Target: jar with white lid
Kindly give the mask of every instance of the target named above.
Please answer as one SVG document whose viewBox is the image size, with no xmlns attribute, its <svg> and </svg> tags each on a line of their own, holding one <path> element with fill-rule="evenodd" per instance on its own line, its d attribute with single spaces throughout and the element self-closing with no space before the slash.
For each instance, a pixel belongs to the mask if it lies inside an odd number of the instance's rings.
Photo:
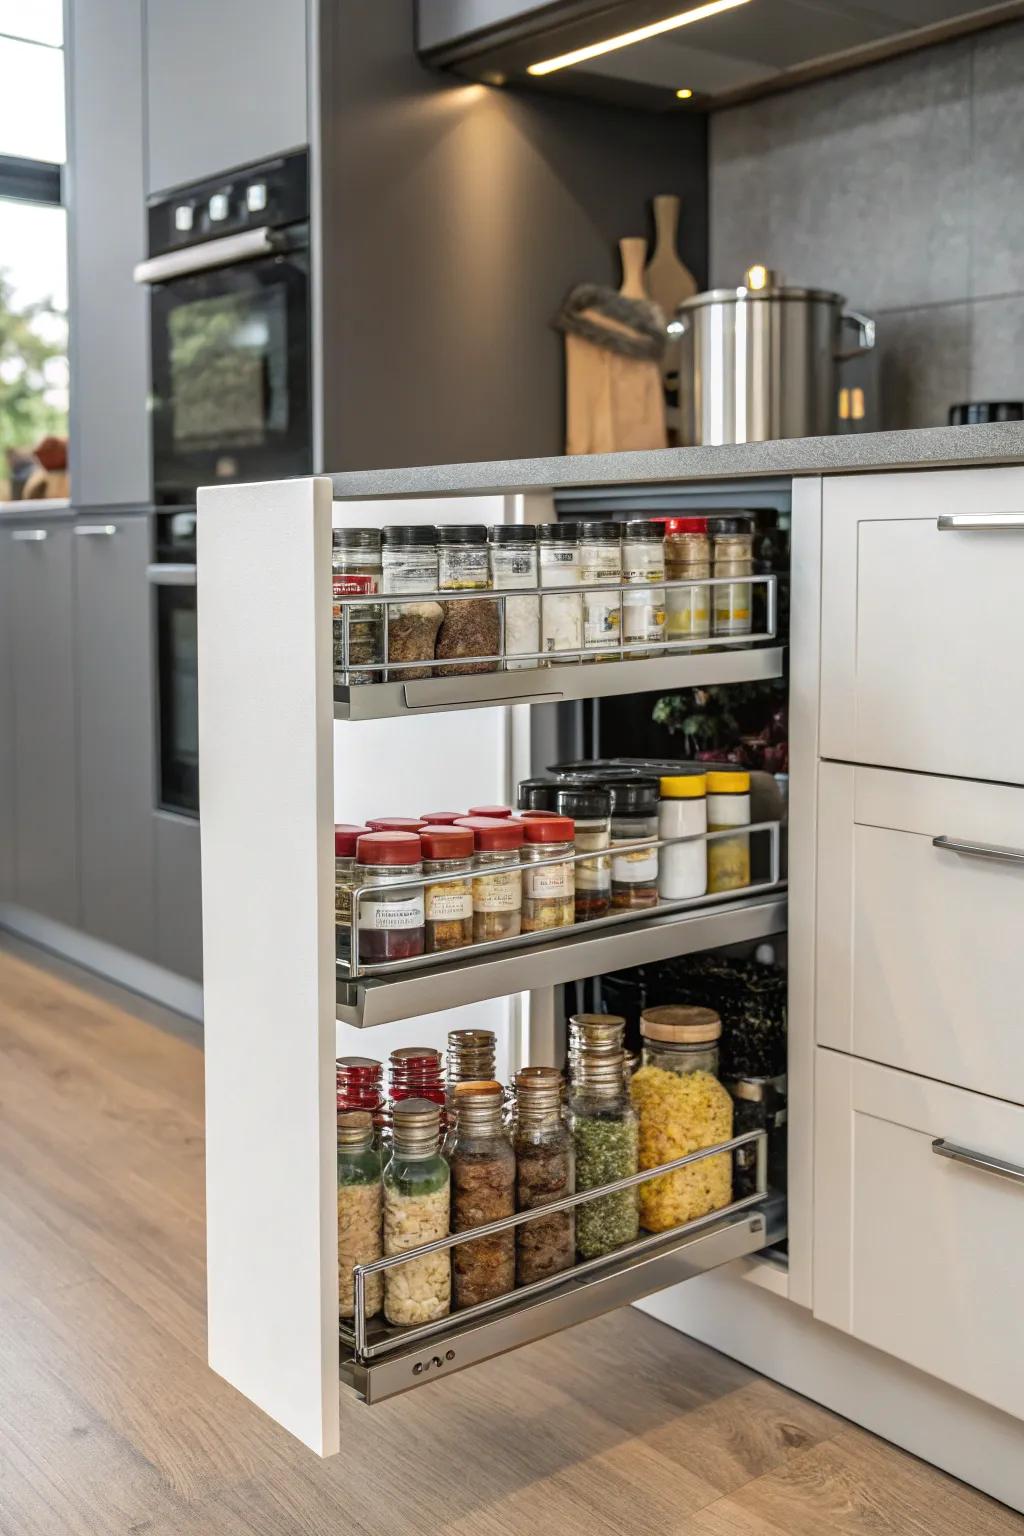
<svg viewBox="0 0 1024 1536">
<path fill-rule="evenodd" d="M 744 770 L 709 772 L 706 777 L 708 830 L 712 832 L 748 826 L 751 818 L 750 774 Z M 751 880 L 750 857 L 750 834 L 738 832 L 735 836 L 710 840 L 707 845 L 708 893 L 719 893 L 748 886 Z"/>
<path fill-rule="evenodd" d="M 579 525 L 573 522 L 538 524 L 539 579 L 542 588 L 579 586 L 581 577 Z M 582 594 L 570 592 L 541 597 L 541 648 L 545 653 L 580 652 L 583 646 L 583 609 Z M 546 665 L 575 664 L 580 660 L 578 655 L 553 655 Z"/>
<path fill-rule="evenodd" d="M 666 590 L 656 586 L 631 594 L 628 590 L 629 585 L 643 586 L 665 581 L 664 531 L 662 523 L 655 520 L 638 519 L 625 522 L 622 538 L 622 581 L 627 590 L 623 592 L 623 641 L 628 644 L 643 642 L 663 642 L 665 635 L 666 611 Z M 634 650 L 626 653 L 629 660 L 659 654 L 658 650 L 646 651 Z"/>
<path fill-rule="evenodd" d="M 491 585 L 495 591 L 508 592 L 533 590 L 539 586 L 537 532 L 535 525 L 505 524 L 492 527 L 489 533 L 489 550 Z M 533 659 L 540 650 L 540 599 L 535 595 L 505 597 L 504 602 L 504 650 L 506 671 L 540 666 L 540 659 Z M 512 660 L 524 655 L 532 659 Z"/>
<path fill-rule="evenodd" d="M 660 849 L 658 887 L 660 897 L 667 902 L 702 897 L 707 891 L 707 845 L 702 836 L 707 830 L 706 776 L 702 774 L 664 776 L 660 779 L 659 838 L 692 838 L 693 841 L 666 846 Z"/>
<path fill-rule="evenodd" d="M 581 522 L 580 527 L 580 580 L 584 589 L 591 587 L 617 586 L 622 580 L 621 524 L 610 520 Z M 583 656 L 583 661 L 605 661 L 618 659 L 620 634 L 620 593 L 616 590 L 591 592 L 583 591 L 583 643 L 585 651 L 595 653 Z"/>
</svg>

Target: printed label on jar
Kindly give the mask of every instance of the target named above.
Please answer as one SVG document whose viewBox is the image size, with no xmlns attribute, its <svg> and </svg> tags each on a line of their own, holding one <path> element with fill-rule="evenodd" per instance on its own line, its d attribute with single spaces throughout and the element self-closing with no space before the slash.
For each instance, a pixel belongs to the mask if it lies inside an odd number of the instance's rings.
<svg viewBox="0 0 1024 1536">
<path fill-rule="evenodd" d="M 475 879 L 473 883 L 472 896 L 473 907 L 476 912 L 506 912 L 518 910 L 522 907 L 522 878 L 520 873 L 512 871 Z"/>
<path fill-rule="evenodd" d="M 628 853 L 614 855 L 612 861 L 612 877 L 615 882 L 633 884 L 649 883 L 656 880 L 658 872 L 658 851 L 656 847 L 649 848 L 642 847 Z"/>
<path fill-rule="evenodd" d="M 536 550 L 529 547 L 496 546 L 491 549 L 492 585 L 497 591 L 510 587 L 522 587 L 531 588 L 537 586 L 537 559 Z"/>
<path fill-rule="evenodd" d="M 377 575 L 369 574 L 341 573 L 335 572 L 332 579 L 333 593 L 334 597 L 339 597 L 367 593 L 375 593 L 378 589 Z"/>
<path fill-rule="evenodd" d="M 617 646 L 619 631 L 619 601 L 615 593 L 584 595 L 584 646 L 588 648 L 609 648 Z"/>
<path fill-rule="evenodd" d="M 473 917 L 473 904 L 471 890 L 468 885 L 463 890 L 430 889 L 429 885 L 426 889 L 425 914 L 428 921 L 460 921 Z"/>
<path fill-rule="evenodd" d="M 580 572 L 579 549 L 568 546 L 564 548 L 554 547 L 543 547 L 540 554 L 541 585 L 562 586 L 576 584 L 579 580 Z"/>
<path fill-rule="evenodd" d="M 632 551 L 628 554 L 623 548 L 622 576 L 624 583 L 641 584 L 649 584 L 667 579 L 663 557 L 653 549 L 648 557 L 645 552 L 636 553 Z"/>
<path fill-rule="evenodd" d="M 382 556 L 383 573 L 383 590 L 388 593 L 403 592 L 429 593 L 436 590 L 438 578 L 437 556 L 432 552 L 425 554 L 415 553 L 389 556 L 386 547 Z"/>
<path fill-rule="evenodd" d="M 575 877 L 575 887 L 577 892 L 586 891 L 608 891 L 611 883 L 611 862 L 609 856 L 597 859 L 580 861 L 576 864 Z"/>
<path fill-rule="evenodd" d="M 665 620 L 664 593 L 650 595 L 653 600 L 635 604 L 627 603 L 623 610 L 624 626 L 624 641 L 630 643 L 663 640 Z"/>
<path fill-rule="evenodd" d="M 439 587 L 443 590 L 467 590 L 486 589 L 489 584 L 489 564 L 487 547 L 484 545 L 467 549 L 453 549 L 442 546 L 439 552 Z"/>
<path fill-rule="evenodd" d="M 571 897 L 574 893 L 573 865 L 569 864 L 561 864 L 533 869 L 528 866 L 523 870 L 525 891 L 528 898 L 544 898 Z"/>
<path fill-rule="evenodd" d="M 411 900 L 401 900 L 397 897 L 366 897 L 360 902 L 359 927 L 389 931 L 415 929 L 423 926 L 425 918 L 423 897 L 422 893 Z"/>
</svg>

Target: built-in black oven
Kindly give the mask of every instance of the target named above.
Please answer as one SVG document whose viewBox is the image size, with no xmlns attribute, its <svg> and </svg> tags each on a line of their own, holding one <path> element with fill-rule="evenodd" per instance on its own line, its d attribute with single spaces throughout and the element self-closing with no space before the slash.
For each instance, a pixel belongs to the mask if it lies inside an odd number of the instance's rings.
<svg viewBox="0 0 1024 1536">
<path fill-rule="evenodd" d="M 308 156 L 303 150 L 152 199 L 148 208 L 149 258 L 136 268 L 136 280 L 149 286 L 150 302 L 152 439 L 154 501 L 159 507 L 193 502 L 197 487 L 221 482 L 277 479 L 311 472 L 313 424 L 311 387 Z"/>
<path fill-rule="evenodd" d="M 199 811 L 196 568 L 196 509 L 192 506 L 158 510 L 154 515 L 154 560 L 146 570 L 154 597 L 155 648 L 157 673 L 156 752 L 157 774 L 156 799 L 159 808 L 197 817 Z"/>
</svg>

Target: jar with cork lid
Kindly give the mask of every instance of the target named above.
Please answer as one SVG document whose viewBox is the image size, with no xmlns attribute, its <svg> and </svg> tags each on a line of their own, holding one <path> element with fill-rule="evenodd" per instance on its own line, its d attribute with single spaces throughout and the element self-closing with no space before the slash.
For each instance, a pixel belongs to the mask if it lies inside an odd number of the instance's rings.
<svg viewBox="0 0 1024 1536">
<path fill-rule="evenodd" d="M 421 1098 L 408 1098 L 393 1106 L 393 1144 L 383 1173 L 384 1201 L 383 1239 L 385 1255 L 392 1256 L 448 1235 L 450 1216 L 450 1168 L 440 1153 L 441 1109 L 437 1104 Z M 384 1312 L 389 1324 L 409 1325 L 435 1321 L 449 1315 L 451 1298 L 451 1268 L 448 1250 L 443 1249 L 414 1258 L 385 1271 Z"/>
</svg>

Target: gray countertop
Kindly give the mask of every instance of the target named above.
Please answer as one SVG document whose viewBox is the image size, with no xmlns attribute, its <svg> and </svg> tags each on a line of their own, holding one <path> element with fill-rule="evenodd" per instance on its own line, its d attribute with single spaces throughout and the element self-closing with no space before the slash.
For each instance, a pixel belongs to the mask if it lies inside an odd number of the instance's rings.
<svg viewBox="0 0 1024 1536">
<path fill-rule="evenodd" d="M 553 488 L 745 478 L 789 477 L 907 469 L 1024 463 L 1024 421 L 975 426 L 937 428 L 783 440 L 760 443 L 595 455 L 568 456 L 338 473 L 332 476 L 335 497 L 356 499 L 512 492 Z"/>
</svg>

